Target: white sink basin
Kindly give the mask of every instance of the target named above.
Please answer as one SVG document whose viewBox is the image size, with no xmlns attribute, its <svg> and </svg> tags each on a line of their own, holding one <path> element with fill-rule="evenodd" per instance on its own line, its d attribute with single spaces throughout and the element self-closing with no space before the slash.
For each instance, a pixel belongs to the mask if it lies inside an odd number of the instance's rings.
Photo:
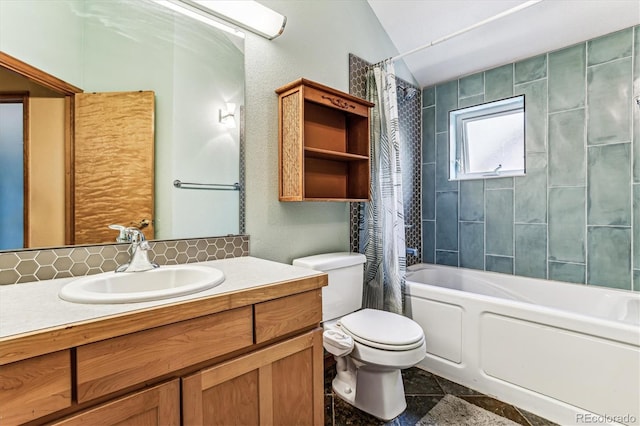
<svg viewBox="0 0 640 426">
<path fill-rule="evenodd" d="M 71 281 L 62 288 L 59 293 L 60 298 L 69 302 L 96 304 L 125 303 L 158 300 L 195 293 L 214 287 L 222 283 L 225 277 L 223 272 L 214 268 L 196 265 L 163 266 L 146 272 L 109 272 L 88 276 Z"/>
</svg>

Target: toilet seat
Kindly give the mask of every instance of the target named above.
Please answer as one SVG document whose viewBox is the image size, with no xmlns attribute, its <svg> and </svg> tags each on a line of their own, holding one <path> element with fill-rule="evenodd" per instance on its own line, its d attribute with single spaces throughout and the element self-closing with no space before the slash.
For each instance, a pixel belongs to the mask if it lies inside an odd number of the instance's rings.
<svg viewBox="0 0 640 426">
<path fill-rule="evenodd" d="M 349 335 L 357 342 L 372 348 L 388 351 L 408 351 L 421 347 L 424 343 L 424 334 L 421 327 L 412 320 L 401 315 L 385 311 L 369 309 L 364 309 L 345 316 L 339 320 L 338 324 L 345 333 Z"/>
<path fill-rule="evenodd" d="M 423 339 L 418 347 L 410 350 L 387 350 L 374 348 L 354 341 L 354 347 L 349 356 L 353 359 L 365 363 L 360 368 L 379 370 L 400 369 L 410 368 L 420 362 L 426 356 L 426 341 Z"/>
</svg>

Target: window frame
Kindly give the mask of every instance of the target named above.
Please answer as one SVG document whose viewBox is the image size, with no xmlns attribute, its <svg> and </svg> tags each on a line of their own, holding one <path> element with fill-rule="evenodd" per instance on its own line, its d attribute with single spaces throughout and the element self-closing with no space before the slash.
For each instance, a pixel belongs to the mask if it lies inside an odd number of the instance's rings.
<svg viewBox="0 0 640 426">
<path fill-rule="evenodd" d="M 525 94 L 508 98 L 450 111 L 449 115 L 449 181 L 495 178 L 526 175 L 526 163 Z M 469 155 L 469 141 L 467 135 L 466 123 L 488 118 L 493 118 L 522 112 L 522 141 L 523 167 L 518 169 L 488 170 L 477 172 L 467 172 L 470 162 Z"/>
</svg>

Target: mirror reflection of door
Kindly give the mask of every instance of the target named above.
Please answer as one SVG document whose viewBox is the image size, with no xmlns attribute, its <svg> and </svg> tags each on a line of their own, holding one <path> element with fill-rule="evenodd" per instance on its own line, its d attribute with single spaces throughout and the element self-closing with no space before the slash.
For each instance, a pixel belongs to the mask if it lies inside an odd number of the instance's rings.
<svg viewBox="0 0 640 426">
<path fill-rule="evenodd" d="M 107 226 L 113 224 L 141 228 L 147 239 L 154 239 L 153 215 L 154 211 L 154 93 L 150 91 L 134 92 L 82 93 L 75 95 L 74 127 L 75 131 L 74 168 L 74 244 L 86 244 L 100 242 L 113 242 L 118 234 Z"/>
<path fill-rule="evenodd" d="M 25 126 L 24 97 L 19 95 L 0 94 L 0 250 L 25 247 L 25 179 L 27 162 L 25 156 L 25 141 L 24 132 Z"/>
</svg>

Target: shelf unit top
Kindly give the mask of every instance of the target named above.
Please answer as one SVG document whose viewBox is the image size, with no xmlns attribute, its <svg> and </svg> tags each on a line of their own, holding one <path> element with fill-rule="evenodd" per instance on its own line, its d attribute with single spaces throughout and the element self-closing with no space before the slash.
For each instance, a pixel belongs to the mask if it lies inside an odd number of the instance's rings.
<svg viewBox="0 0 640 426">
<path fill-rule="evenodd" d="M 300 78 L 279 88 L 275 92 L 280 95 L 281 94 L 301 86 L 311 87 L 334 95 L 342 97 L 346 99 L 360 104 L 369 107 L 369 108 L 375 106 L 375 104 L 363 99 L 316 82 L 304 78 Z"/>
</svg>

